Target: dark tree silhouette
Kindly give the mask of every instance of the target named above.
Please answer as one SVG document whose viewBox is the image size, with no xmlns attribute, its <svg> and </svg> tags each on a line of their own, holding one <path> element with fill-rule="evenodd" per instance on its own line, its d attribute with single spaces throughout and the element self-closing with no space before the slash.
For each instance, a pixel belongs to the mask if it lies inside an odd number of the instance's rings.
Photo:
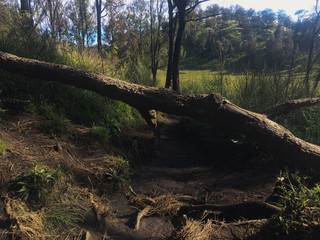
<svg viewBox="0 0 320 240">
<path fill-rule="evenodd" d="M 202 3 L 209 0 L 168 0 L 169 27 L 169 42 L 168 61 L 166 82 L 165 87 L 169 89 L 172 84 L 172 90 L 176 91 L 180 91 L 179 70 L 179 66 L 181 50 L 182 43 L 186 24 L 189 21 L 199 21 L 209 17 L 216 16 L 218 14 L 210 15 L 206 16 L 199 19 L 187 19 L 188 15 L 198 6 Z M 175 28 L 178 23 L 178 29 Z"/>
</svg>

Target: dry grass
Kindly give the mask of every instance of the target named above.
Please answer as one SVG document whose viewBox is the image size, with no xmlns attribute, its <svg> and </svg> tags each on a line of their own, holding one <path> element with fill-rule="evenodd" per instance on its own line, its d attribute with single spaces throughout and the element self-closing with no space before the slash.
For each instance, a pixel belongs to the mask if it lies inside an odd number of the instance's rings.
<svg viewBox="0 0 320 240">
<path fill-rule="evenodd" d="M 72 126 L 72 134 L 61 138 L 52 138 L 38 131 L 34 126 L 35 122 L 42 121 L 39 117 L 27 115 L 15 115 L 9 117 L 8 121 L 4 120 L 0 129 L 0 137 L 6 139 L 7 151 L 5 155 L 0 155 L 0 187 L 3 199 L 5 199 L 4 210 L 7 214 L 11 223 L 10 227 L 0 232 L 0 240 L 9 237 L 15 239 L 81 239 L 85 231 L 78 226 L 88 213 L 95 214 L 97 219 L 103 221 L 112 220 L 112 212 L 108 206 L 107 200 L 95 194 L 99 188 L 106 186 L 104 175 L 115 163 L 115 158 L 109 155 L 94 141 L 90 137 L 90 129 L 79 126 Z M 40 165 L 44 167 L 50 172 L 54 171 L 60 165 L 63 174 L 55 184 L 44 205 L 34 206 L 19 199 L 15 188 L 11 188 L 18 178 L 35 165 Z M 98 222 L 98 224 L 106 224 Z M 83 223 L 85 227 L 87 223 Z"/>
<path fill-rule="evenodd" d="M 27 205 L 19 199 L 16 200 L 8 198 L 6 200 L 6 211 L 10 218 L 15 223 L 12 227 L 12 235 L 13 239 L 20 237 L 24 239 L 45 239 L 49 237 L 45 230 L 44 221 L 44 217 L 45 215 L 43 210 L 35 211 L 31 211 Z"/>
<path fill-rule="evenodd" d="M 77 225 L 85 220 L 84 217 L 88 212 L 93 211 L 96 215 L 98 221 L 97 224 L 104 226 L 106 221 L 110 220 L 112 223 L 113 216 L 111 211 L 107 204 L 90 192 L 86 188 L 70 187 L 64 194 L 57 192 L 54 200 L 49 204 L 36 210 L 33 209 L 27 204 L 20 199 L 13 199 L 6 196 L 6 200 L 5 209 L 12 223 L 11 227 L 11 231 L 3 234 L 8 236 L 11 235 L 13 239 L 17 238 L 28 239 L 80 239 L 83 234 L 83 230 Z"/>
<path fill-rule="evenodd" d="M 140 209 L 144 209 L 149 206 L 148 215 L 171 216 L 176 216 L 178 211 L 180 207 L 184 205 L 185 204 L 180 201 L 182 195 L 179 195 L 171 193 L 158 196 L 157 197 L 155 193 L 151 193 L 147 194 L 137 194 L 133 196 L 130 197 L 130 202 L 135 206 Z"/>
<path fill-rule="evenodd" d="M 254 235 L 258 232 L 261 227 L 266 224 L 267 220 L 266 219 L 252 220 L 242 221 L 238 222 L 226 223 L 222 221 L 218 221 L 214 219 L 208 219 L 207 217 L 209 212 L 204 212 L 200 220 L 195 220 L 184 215 L 184 224 L 182 228 L 175 234 L 175 239 L 184 240 L 213 240 L 236 239 L 254 239 Z"/>
<path fill-rule="evenodd" d="M 178 231 L 176 235 L 177 239 L 190 240 L 203 240 L 214 239 L 217 237 L 219 230 L 215 224 L 214 225 L 213 220 L 209 219 L 205 221 L 204 219 L 206 218 L 206 214 L 204 214 L 200 220 L 196 220 L 189 218 L 184 215 L 185 223 L 185 225 Z"/>
</svg>

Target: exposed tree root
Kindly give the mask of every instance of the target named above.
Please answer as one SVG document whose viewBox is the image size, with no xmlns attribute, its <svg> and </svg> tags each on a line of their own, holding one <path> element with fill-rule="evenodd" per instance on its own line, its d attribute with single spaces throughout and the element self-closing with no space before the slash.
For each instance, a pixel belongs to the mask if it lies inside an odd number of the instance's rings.
<svg viewBox="0 0 320 240">
<path fill-rule="evenodd" d="M 245 202 L 237 204 L 229 205 L 204 204 L 194 205 L 190 204 L 190 199 L 192 203 L 196 200 L 191 196 L 171 195 L 173 194 L 161 195 L 153 198 L 143 194 L 138 194 L 131 189 L 132 196 L 130 200 L 133 205 L 142 210 L 138 212 L 136 221 L 135 230 L 139 230 L 140 223 L 142 218 L 148 215 L 152 215 L 154 214 L 162 216 L 166 215 L 173 216 L 191 216 L 197 219 L 203 219 L 204 213 L 206 213 L 205 215 L 206 219 L 219 219 L 219 221 L 226 220 L 230 222 L 237 221 L 240 219 L 254 220 L 252 219 L 265 219 L 269 218 L 274 214 L 278 213 L 283 209 L 270 204 L 262 202 Z"/>
<path fill-rule="evenodd" d="M 110 217 L 110 210 L 108 207 L 104 207 L 106 206 L 100 204 L 100 205 L 95 201 L 92 193 L 89 193 L 90 202 L 92 205 L 94 212 L 96 216 L 96 218 L 99 228 L 102 232 L 105 231 L 106 227 L 107 224 Z"/>
<path fill-rule="evenodd" d="M 140 226 L 140 222 L 142 218 L 143 217 L 147 215 L 151 209 L 151 206 L 149 206 L 145 207 L 142 211 L 139 212 L 137 216 L 136 223 L 134 230 L 136 231 L 139 230 Z"/>
<path fill-rule="evenodd" d="M 277 213 L 281 211 L 281 208 L 272 205 L 267 203 L 261 202 L 244 202 L 239 204 L 227 205 L 204 204 L 200 205 L 183 205 L 179 210 L 179 214 L 181 215 L 194 212 L 193 213 L 197 212 L 201 214 L 206 211 L 213 211 L 215 216 L 219 218 L 219 219 L 223 219 L 231 221 L 236 220 L 243 218 L 248 219 L 257 219 L 268 218 L 272 215 Z"/>
</svg>

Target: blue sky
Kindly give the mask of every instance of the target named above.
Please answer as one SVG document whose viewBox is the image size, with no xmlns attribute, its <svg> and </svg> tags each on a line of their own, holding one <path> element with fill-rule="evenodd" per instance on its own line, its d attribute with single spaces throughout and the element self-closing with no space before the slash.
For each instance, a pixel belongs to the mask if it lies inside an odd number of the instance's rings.
<svg viewBox="0 0 320 240">
<path fill-rule="evenodd" d="M 267 8 L 269 8 L 276 12 L 279 10 L 285 10 L 287 14 L 292 16 L 293 17 L 295 12 L 302 9 L 308 10 L 312 10 L 316 3 L 316 0 L 211 0 L 203 4 L 203 7 L 207 6 L 205 5 L 217 4 L 220 6 L 226 7 L 230 7 L 232 5 L 239 5 L 245 8 L 245 9 L 249 9 L 252 8 L 258 11 L 263 10 Z"/>
</svg>

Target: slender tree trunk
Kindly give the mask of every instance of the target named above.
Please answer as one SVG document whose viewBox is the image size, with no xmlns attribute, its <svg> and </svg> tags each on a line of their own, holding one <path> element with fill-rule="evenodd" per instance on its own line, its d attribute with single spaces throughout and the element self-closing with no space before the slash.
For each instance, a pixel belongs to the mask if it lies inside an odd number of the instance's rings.
<svg viewBox="0 0 320 240">
<path fill-rule="evenodd" d="M 174 29 L 173 24 L 174 26 L 173 12 L 174 6 L 173 8 L 172 1 L 170 0 L 168 0 L 168 4 L 169 20 L 169 42 L 168 59 L 167 72 L 165 88 L 169 88 L 171 87 L 172 79 L 172 63 L 173 59 L 174 43 Z"/>
<path fill-rule="evenodd" d="M 98 51 L 101 52 L 102 44 L 101 26 L 101 15 L 102 1 L 100 0 L 96 0 L 96 4 L 97 18 L 97 43 Z"/>
<path fill-rule="evenodd" d="M 56 40 L 57 37 L 56 36 L 55 19 L 55 15 L 54 11 L 53 7 L 54 8 L 52 0 L 48 0 L 49 17 L 50 21 L 50 25 L 51 35 L 54 40 Z"/>
<path fill-rule="evenodd" d="M 156 58 L 155 51 L 155 47 L 156 47 L 154 43 L 154 31 L 153 27 L 154 21 L 154 14 L 153 9 L 154 1 L 152 0 L 150 2 L 150 47 L 151 65 L 151 69 L 153 77 L 153 81 L 155 84 L 156 80 L 155 64 Z"/>
<path fill-rule="evenodd" d="M 317 11 L 318 4 L 318 0 L 316 2 L 316 11 L 317 15 L 313 26 L 313 30 L 309 49 L 307 66 L 306 69 L 305 82 L 305 86 L 308 96 L 310 92 L 310 75 L 312 70 L 313 64 L 314 47 L 315 41 L 316 36 L 319 34 L 320 29 L 318 25 L 319 23 L 320 18 L 320 14 Z"/>
<path fill-rule="evenodd" d="M 178 18 L 179 16 L 179 25 L 175 42 L 174 52 L 173 54 L 172 75 L 172 82 L 173 84 L 172 89 L 175 91 L 180 91 L 179 72 L 179 64 L 180 60 L 181 48 L 186 22 L 185 18 L 186 16 L 186 12 L 185 8 L 186 8 L 187 1 L 180 2 L 181 5 L 177 5 L 177 6 L 179 13 Z"/>
<path fill-rule="evenodd" d="M 33 20 L 31 14 L 31 10 L 30 1 L 28 0 L 21 0 L 21 7 L 20 7 L 22 18 L 23 16 L 23 26 L 24 30 L 28 32 L 29 30 L 33 28 Z"/>
</svg>

